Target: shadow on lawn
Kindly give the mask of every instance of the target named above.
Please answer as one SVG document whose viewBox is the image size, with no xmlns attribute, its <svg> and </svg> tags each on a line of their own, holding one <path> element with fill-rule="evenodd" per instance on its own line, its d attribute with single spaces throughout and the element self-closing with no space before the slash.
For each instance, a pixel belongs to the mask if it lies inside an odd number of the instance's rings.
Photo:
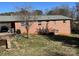
<svg viewBox="0 0 79 59">
<path fill-rule="evenodd" d="M 73 47 L 79 48 L 79 38 L 66 36 L 54 35 L 46 35 L 49 39 L 50 40 L 62 42 L 64 46 L 65 45 L 70 46 L 75 46 Z"/>
</svg>

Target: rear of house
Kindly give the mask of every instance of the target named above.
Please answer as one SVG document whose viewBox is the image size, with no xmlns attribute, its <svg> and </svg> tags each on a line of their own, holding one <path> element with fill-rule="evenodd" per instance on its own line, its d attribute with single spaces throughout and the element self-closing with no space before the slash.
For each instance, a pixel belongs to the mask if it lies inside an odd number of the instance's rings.
<svg viewBox="0 0 79 59">
<path fill-rule="evenodd" d="M 71 26 L 70 22 L 71 18 L 65 16 L 59 15 L 48 15 L 44 16 L 38 16 L 35 20 L 31 20 L 33 21 L 28 23 L 31 23 L 31 26 L 29 28 L 29 34 L 33 34 L 46 33 L 51 33 L 57 35 L 70 35 L 71 33 Z M 20 30 L 22 34 L 26 34 L 27 33 L 26 30 L 25 26 L 23 24 L 26 22 L 15 22 L 15 29 L 18 30 L 19 29 Z"/>
<path fill-rule="evenodd" d="M 37 16 L 36 18 L 32 20 L 31 18 L 31 21 L 28 23 L 32 24 L 29 26 L 29 34 L 44 34 L 51 33 L 57 35 L 70 35 L 71 33 L 71 27 L 70 22 L 71 18 L 65 16 L 59 15 L 40 15 L 42 16 Z M 14 33 L 18 30 L 20 30 L 21 34 L 26 34 L 27 33 L 25 25 L 26 25 L 25 22 L 26 24 L 25 20 L 23 20 L 20 18 L 16 16 L 0 16 L 0 32 L 10 32 Z"/>
</svg>

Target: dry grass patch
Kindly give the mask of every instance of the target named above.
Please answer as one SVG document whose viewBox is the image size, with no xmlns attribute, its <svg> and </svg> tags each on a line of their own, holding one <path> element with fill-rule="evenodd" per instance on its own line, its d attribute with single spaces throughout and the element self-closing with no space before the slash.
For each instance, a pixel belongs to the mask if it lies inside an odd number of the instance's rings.
<svg viewBox="0 0 79 59">
<path fill-rule="evenodd" d="M 52 41 L 54 40 L 48 40 L 50 39 L 46 36 L 38 35 L 34 36 L 30 36 L 30 38 L 28 39 L 21 37 L 19 38 L 21 39 L 16 39 L 12 41 L 14 42 L 15 40 L 18 44 L 20 49 L 17 49 L 16 45 L 15 44 L 13 48 L 14 48 L 16 49 L 8 50 L 0 51 L 0 55 L 18 55 L 16 56 L 20 55 L 21 57 L 21 55 L 25 56 L 23 55 L 28 56 L 50 56 L 54 55 L 52 56 L 57 55 L 63 55 L 61 56 L 66 55 L 66 56 L 69 55 L 77 55 L 76 50 L 75 48 L 69 47 L 62 45 L 62 42 Z"/>
</svg>

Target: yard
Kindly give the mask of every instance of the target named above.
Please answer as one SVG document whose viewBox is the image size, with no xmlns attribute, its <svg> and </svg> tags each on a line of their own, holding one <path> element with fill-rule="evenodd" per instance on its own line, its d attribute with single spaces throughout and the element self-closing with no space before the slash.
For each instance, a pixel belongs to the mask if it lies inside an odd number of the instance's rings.
<svg viewBox="0 0 79 59">
<path fill-rule="evenodd" d="M 70 56 L 75 55 L 79 55 L 79 46 L 78 48 L 79 44 L 79 39 L 78 41 L 79 38 L 71 37 L 73 36 L 68 37 L 64 36 L 60 36 L 46 35 L 30 35 L 30 37 L 31 38 L 27 39 L 21 36 L 13 38 L 15 39 L 13 40 L 12 41 L 12 49 L 6 49 L 2 48 L 4 47 L 0 48 L 0 55 L 2 56 L 6 55 L 4 56 L 62 56 L 66 55 L 67 56 L 72 55 Z"/>
</svg>

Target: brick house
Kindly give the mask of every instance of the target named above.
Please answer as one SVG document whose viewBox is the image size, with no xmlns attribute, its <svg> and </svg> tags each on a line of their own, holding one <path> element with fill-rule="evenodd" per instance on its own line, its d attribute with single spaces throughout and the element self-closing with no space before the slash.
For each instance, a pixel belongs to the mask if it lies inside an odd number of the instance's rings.
<svg viewBox="0 0 79 59">
<path fill-rule="evenodd" d="M 33 34 L 46 33 L 52 33 L 56 35 L 70 35 L 71 33 L 71 25 L 70 20 L 73 19 L 65 16 L 59 15 L 40 15 L 42 16 L 37 16 L 35 19 L 35 20 L 30 19 L 32 20 L 28 23 L 31 23 L 31 26 L 29 28 L 29 34 Z M 1 18 L 0 23 L 0 31 L 3 25 L 8 27 L 8 32 L 14 32 L 19 29 L 20 30 L 22 34 L 26 34 L 27 33 L 26 30 L 25 25 L 25 21 L 20 19 L 16 16 L 0 16 L 0 20 Z"/>
</svg>

